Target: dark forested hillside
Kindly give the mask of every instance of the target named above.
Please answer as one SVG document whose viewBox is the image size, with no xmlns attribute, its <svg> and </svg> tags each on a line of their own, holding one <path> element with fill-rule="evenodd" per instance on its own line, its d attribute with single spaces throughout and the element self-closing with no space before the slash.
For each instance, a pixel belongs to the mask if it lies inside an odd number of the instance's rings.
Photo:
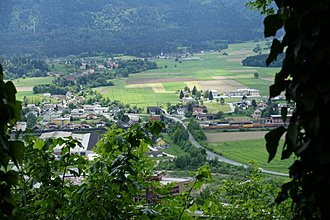
<svg viewBox="0 0 330 220">
<path fill-rule="evenodd" d="M 187 47 L 193 50 L 202 49 L 211 45 L 217 45 L 229 42 L 254 39 L 262 36 L 261 17 L 244 7 L 244 1 L 238 0 L 233 1 L 225 0 L 114 0 L 14 0 L 0 0 L 0 54 L 9 54 L 27 53 L 51 56 L 59 56 L 82 53 L 87 51 L 121 53 L 144 55 L 158 54 L 162 52 L 175 52 L 177 47 Z"/>
</svg>

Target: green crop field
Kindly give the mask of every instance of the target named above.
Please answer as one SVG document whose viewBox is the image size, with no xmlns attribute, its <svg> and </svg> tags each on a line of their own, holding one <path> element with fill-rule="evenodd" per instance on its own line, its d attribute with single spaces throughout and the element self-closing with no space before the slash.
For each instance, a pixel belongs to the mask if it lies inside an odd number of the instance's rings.
<svg viewBox="0 0 330 220">
<path fill-rule="evenodd" d="M 224 112 L 228 112 L 230 111 L 230 107 L 225 102 L 222 106 L 219 102 L 214 101 L 212 102 L 204 102 L 203 105 L 208 108 L 208 113 L 216 114 L 217 113 L 220 111 Z"/>
<path fill-rule="evenodd" d="M 26 96 L 30 98 L 36 98 L 41 96 L 39 95 L 33 95 L 33 86 L 40 84 L 52 83 L 53 77 L 32 77 L 30 78 L 21 78 L 13 80 L 12 81 L 14 84 L 16 88 L 17 92 L 17 100 L 18 100 L 22 101 L 25 95 Z"/>
<path fill-rule="evenodd" d="M 113 80 L 114 86 L 105 88 L 96 88 L 96 90 L 113 100 L 119 100 L 125 103 L 137 105 L 143 107 L 150 105 L 164 105 L 167 103 L 175 104 L 180 102 L 176 91 L 183 89 L 186 84 L 190 85 L 197 84 L 201 90 L 214 89 L 218 88 L 227 91 L 235 90 L 238 88 L 245 88 L 258 89 L 264 97 L 268 95 L 269 87 L 272 83 L 276 72 L 278 72 L 280 68 L 252 67 L 242 66 L 241 62 L 246 56 L 255 55 L 253 49 L 259 44 L 262 48 L 266 47 L 264 42 L 253 42 L 249 42 L 229 45 L 229 48 L 220 52 L 213 52 L 197 53 L 188 55 L 187 59 L 180 62 L 175 61 L 174 58 L 166 59 L 155 59 L 159 69 L 151 70 L 142 73 L 132 74 L 127 78 L 117 80 Z M 259 72 L 259 79 L 254 79 L 254 72 Z M 263 50 L 262 53 L 267 53 L 269 50 Z M 225 51 L 229 55 L 223 55 Z M 154 88 L 154 84 L 159 89 Z M 217 108 L 211 111 L 217 111 Z"/>
<path fill-rule="evenodd" d="M 284 173 L 288 173 L 288 168 L 293 161 L 293 157 L 286 160 L 281 160 L 280 157 L 281 154 L 280 149 L 276 156 L 271 162 L 272 163 L 267 163 L 268 158 L 268 154 L 265 147 L 265 139 L 258 139 L 256 140 L 250 140 L 230 141 L 218 143 L 208 143 L 209 148 L 213 149 L 216 152 L 227 158 L 240 162 L 247 165 L 250 161 L 255 161 L 259 167 L 273 171 Z M 279 150 L 283 145 L 283 140 L 281 140 Z"/>
<path fill-rule="evenodd" d="M 35 85 L 40 84 L 51 83 L 54 78 L 52 77 L 31 77 L 29 78 L 21 78 L 13 80 L 12 81 L 16 87 L 34 86 Z"/>
</svg>

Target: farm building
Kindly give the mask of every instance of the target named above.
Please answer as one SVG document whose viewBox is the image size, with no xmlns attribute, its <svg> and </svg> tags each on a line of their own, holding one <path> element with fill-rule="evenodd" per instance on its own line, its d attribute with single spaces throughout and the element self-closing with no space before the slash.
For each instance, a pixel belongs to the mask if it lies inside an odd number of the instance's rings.
<svg viewBox="0 0 330 220">
<path fill-rule="evenodd" d="M 230 97 L 240 97 L 244 96 L 251 97 L 260 97 L 260 93 L 259 90 L 253 89 L 237 89 L 236 91 L 232 91 L 227 94 Z"/>
</svg>

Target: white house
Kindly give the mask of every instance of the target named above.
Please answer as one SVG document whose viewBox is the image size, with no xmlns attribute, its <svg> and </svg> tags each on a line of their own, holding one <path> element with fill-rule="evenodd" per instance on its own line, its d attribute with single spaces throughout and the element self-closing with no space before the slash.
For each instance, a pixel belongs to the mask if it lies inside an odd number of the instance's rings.
<svg viewBox="0 0 330 220">
<path fill-rule="evenodd" d="M 215 98 L 219 95 L 217 90 L 213 90 L 215 89 L 209 91 L 212 93 L 213 98 Z"/>
<path fill-rule="evenodd" d="M 190 102 L 194 102 L 196 100 L 194 98 L 190 97 L 184 97 L 183 96 L 182 101 L 186 103 Z"/>
<path fill-rule="evenodd" d="M 80 142 L 82 146 L 77 145 L 72 149 L 71 150 L 72 153 L 76 153 L 83 156 L 87 156 L 90 154 L 94 155 L 92 148 L 95 146 L 99 139 L 99 135 L 97 133 L 93 133 L 77 134 L 70 132 L 59 131 L 55 131 L 53 132 L 49 132 L 43 133 L 40 137 L 41 139 L 58 138 L 64 138 L 71 137 L 76 140 Z M 61 155 L 61 151 L 64 146 L 62 145 L 57 145 L 54 149 L 54 154 L 59 155 Z"/>
</svg>

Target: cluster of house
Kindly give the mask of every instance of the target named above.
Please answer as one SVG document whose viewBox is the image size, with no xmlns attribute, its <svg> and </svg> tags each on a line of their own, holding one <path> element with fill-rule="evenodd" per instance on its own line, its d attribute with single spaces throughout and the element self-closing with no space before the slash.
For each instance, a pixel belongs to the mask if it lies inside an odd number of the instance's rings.
<svg viewBox="0 0 330 220">
<path fill-rule="evenodd" d="M 59 131 L 55 131 L 51 132 L 47 132 L 42 134 L 40 138 L 45 140 L 51 138 L 64 138 L 71 137 L 81 143 L 81 145 L 77 145 L 71 149 L 71 154 L 78 154 L 87 157 L 88 160 L 93 160 L 98 156 L 93 150 L 96 144 L 99 140 L 99 134 L 95 132 L 91 133 L 87 133 L 81 134 L 71 132 Z M 161 173 L 159 173 L 152 176 L 148 177 L 146 181 L 157 181 L 163 186 L 170 184 L 172 186 L 171 191 L 172 195 L 179 195 L 186 190 L 188 185 L 192 182 L 192 178 L 183 178 L 167 177 Z M 161 149 L 168 146 L 161 138 L 157 138 L 155 147 L 149 146 L 149 151 L 147 154 L 151 157 L 160 157 L 167 156 L 171 158 L 175 158 L 175 156 L 164 153 Z M 79 185 L 84 177 L 77 177 L 67 174 L 64 178 L 71 181 L 75 184 Z M 61 158 L 61 152 L 64 145 L 57 145 L 54 149 L 54 153 L 57 158 Z M 147 190 L 145 196 L 147 199 L 152 200 L 155 195 L 153 191 Z"/>
<path fill-rule="evenodd" d="M 209 90 L 210 94 L 211 93 L 214 100 L 218 100 L 222 98 L 242 98 L 243 96 L 246 97 L 250 98 L 255 97 L 261 97 L 259 90 L 253 89 L 238 89 L 234 91 L 224 92 L 226 93 L 221 94 L 216 90 L 214 89 Z M 183 97 L 181 100 L 182 102 L 187 103 L 196 101 L 193 97 L 187 96 L 188 97 Z"/>
<path fill-rule="evenodd" d="M 82 96 L 74 96 L 70 91 L 65 95 L 56 95 L 44 94 L 44 99 L 40 105 L 32 104 L 28 104 L 22 108 L 24 109 L 28 109 L 27 114 L 31 113 L 38 117 L 42 119 L 37 128 L 45 130 L 48 129 L 65 128 L 72 129 L 85 128 L 89 128 L 92 126 L 90 124 L 78 123 L 73 122 L 82 119 L 88 120 L 95 119 L 93 126 L 97 127 L 101 127 L 105 125 L 103 117 L 110 119 L 110 112 L 109 107 L 104 107 L 99 104 L 90 105 L 86 105 L 82 104 L 84 99 Z M 20 121 L 17 125 L 17 130 L 24 130 L 23 128 L 25 123 Z M 120 109 L 115 108 L 111 112 L 121 111 Z M 75 108 L 69 108 L 70 105 Z"/>
</svg>

